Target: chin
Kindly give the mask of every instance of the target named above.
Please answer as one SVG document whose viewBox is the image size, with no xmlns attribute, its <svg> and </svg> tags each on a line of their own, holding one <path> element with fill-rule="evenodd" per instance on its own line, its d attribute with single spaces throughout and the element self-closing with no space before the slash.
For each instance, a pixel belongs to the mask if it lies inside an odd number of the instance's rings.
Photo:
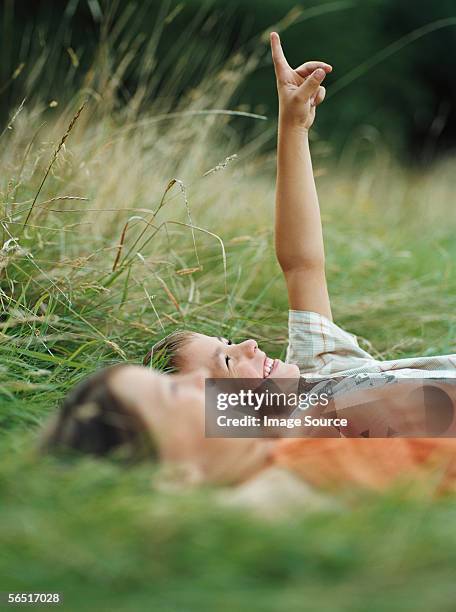
<svg viewBox="0 0 456 612">
<path fill-rule="evenodd" d="M 286 362 L 280 362 L 280 363 L 276 370 L 270 378 L 300 378 L 300 372 L 298 366 L 294 364 L 284 363 Z"/>
</svg>

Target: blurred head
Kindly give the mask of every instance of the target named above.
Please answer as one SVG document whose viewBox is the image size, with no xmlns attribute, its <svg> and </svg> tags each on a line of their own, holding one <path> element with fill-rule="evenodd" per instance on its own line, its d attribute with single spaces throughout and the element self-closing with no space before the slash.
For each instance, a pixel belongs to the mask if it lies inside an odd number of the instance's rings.
<svg viewBox="0 0 456 612">
<path fill-rule="evenodd" d="M 139 412 L 131 409 L 130 405 L 114 392 L 111 383 L 114 378 L 124 366 L 119 365 L 102 370 L 79 383 L 67 396 L 63 402 L 58 413 L 49 424 L 42 439 L 42 447 L 48 451 L 74 451 L 99 456 L 115 453 L 127 459 L 156 458 L 157 450 L 142 418 Z"/>
<path fill-rule="evenodd" d="M 190 465 L 199 479 L 217 482 L 239 482 L 262 468 L 268 459 L 268 443 L 261 439 L 205 438 L 204 391 L 204 381 L 208 373 L 202 370 L 186 375 L 166 375 L 141 366 L 120 365 L 104 370 L 80 383 L 68 396 L 44 435 L 43 448 L 49 451 L 72 450 L 99 456 L 115 453 L 126 459 L 140 459 L 149 458 L 172 463 Z"/>
<path fill-rule="evenodd" d="M 179 331 L 169 335 L 156 344 L 146 356 L 143 364 L 148 365 L 152 358 L 154 366 L 160 358 L 165 368 L 184 373 L 188 373 L 203 368 L 208 371 L 210 378 L 298 378 L 300 374 L 298 366 L 286 363 L 279 359 L 272 359 L 259 349 L 257 342 L 251 339 L 235 344 L 231 340 L 218 336 L 211 336 L 189 331 Z"/>
</svg>

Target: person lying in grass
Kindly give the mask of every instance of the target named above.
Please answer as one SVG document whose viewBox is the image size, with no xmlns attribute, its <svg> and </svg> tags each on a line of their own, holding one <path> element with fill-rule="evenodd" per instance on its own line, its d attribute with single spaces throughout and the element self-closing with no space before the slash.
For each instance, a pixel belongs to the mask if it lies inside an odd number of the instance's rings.
<svg viewBox="0 0 456 612">
<path fill-rule="evenodd" d="M 325 274 L 325 258 L 321 220 L 309 146 L 309 132 L 314 122 L 316 109 L 325 99 L 325 90 L 322 83 L 332 67 L 324 62 L 314 61 L 307 62 L 294 69 L 290 67 L 283 52 L 278 34 L 271 33 L 271 45 L 279 102 L 275 226 L 275 247 L 278 262 L 283 272 L 289 299 L 289 345 L 285 362 L 268 357 L 253 338 L 237 344 L 220 336 L 209 336 L 193 331 L 176 331 L 160 341 L 145 355 L 144 364 L 159 365 L 169 371 L 189 372 L 202 367 L 208 370 L 211 377 L 225 377 L 262 378 L 266 377 L 291 378 L 300 376 L 322 378 L 345 375 L 372 374 L 389 381 L 405 377 L 456 377 L 456 354 L 443 356 L 421 357 L 384 361 L 377 360 L 359 346 L 356 337 L 340 328 L 333 321 Z"/>
<path fill-rule="evenodd" d="M 205 437 L 204 401 L 204 381 L 208 374 L 206 370 L 199 370 L 186 375 L 169 375 L 141 366 L 119 364 L 102 370 L 79 383 L 67 396 L 56 415 L 51 419 L 42 436 L 41 449 L 47 452 L 71 450 L 95 456 L 104 456 L 114 453 L 121 458 L 131 462 L 144 459 L 158 460 L 168 464 L 183 466 L 192 481 L 226 483 L 241 482 L 261 470 L 268 462 L 270 445 L 261 439 L 218 439 Z"/>
<path fill-rule="evenodd" d="M 175 468 L 179 481 L 190 484 L 253 485 L 259 482 L 270 488 L 272 497 L 277 501 L 277 489 L 291 482 L 293 490 L 308 496 L 310 490 L 368 489 L 382 491 L 397 481 L 422 482 L 433 491 L 456 490 L 456 438 L 417 438 L 373 439 L 332 437 L 326 439 L 298 438 L 293 439 L 249 438 L 211 438 L 205 436 L 205 406 L 204 381 L 209 372 L 200 370 L 187 375 L 170 375 L 157 372 L 148 367 L 120 364 L 100 371 L 81 382 L 72 390 L 45 429 L 41 438 L 41 450 L 57 454 L 71 452 L 99 457 L 110 456 L 128 461 L 150 460 Z M 400 392 L 390 392 L 391 386 L 354 392 L 353 407 L 359 407 L 360 396 L 367 403 L 380 399 L 391 404 L 390 411 L 397 410 Z M 456 403 L 456 386 L 452 384 L 451 396 Z M 408 393 L 404 401 L 411 401 Z M 255 497 L 260 492 L 255 488 Z"/>
</svg>

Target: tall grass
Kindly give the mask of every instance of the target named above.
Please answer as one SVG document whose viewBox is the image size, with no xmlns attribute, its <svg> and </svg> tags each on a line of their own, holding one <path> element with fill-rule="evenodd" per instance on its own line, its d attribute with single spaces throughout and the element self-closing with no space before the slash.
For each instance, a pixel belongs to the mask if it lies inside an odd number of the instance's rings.
<svg viewBox="0 0 456 612">
<path fill-rule="evenodd" d="M 379 598 L 376 609 L 395 609 L 394 591 L 414 601 L 417 609 L 433 598 L 416 596 L 432 579 L 439 584 L 438 609 L 452 609 L 451 582 L 445 563 L 454 558 L 454 528 L 443 534 L 439 524 L 452 525 L 454 510 L 446 501 L 431 507 L 410 502 L 399 511 L 397 497 L 365 501 L 351 517 L 299 518 L 289 526 L 263 527 L 235 514 L 221 514 L 208 492 L 181 497 L 153 492 L 148 469 L 122 473 L 118 467 L 86 461 L 73 467 L 36 459 L 28 450 L 33 445 L 37 429 L 71 385 L 98 367 L 121 360 L 140 361 L 152 343 L 178 326 L 240 338 L 254 336 L 270 354 L 282 357 L 286 348 L 287 300 L 272 248 L 275 155 L 263 147 L 274 140 L 275 118 L 258 116 L 254 109 L 232 108 L 231 100 L 238 87 L 267 55 L 265 44 L 247 58 L 238 53 L 220 66 L 216 56 L 198 87 L 175 100 L 176 84 L 192 62 L 191 50 L 179 56 L 184 41 L 176 41 L 176 57 L 166 67 L 155 66 L 152 58 L 167 21 L 164 13 L 141 61 L 136 55 L 127 12 L 117 28 L 104 29 L 83 87 L 65 104 L 58 90 L 45 92 L 47 103 L 36 101 L 15 105 L 1 139 L 0 362 L 1 445 L 8 458 L 0 469 L 0 487 L 5 503 L 0 511 L 0 536 L 9 561 L 2 566 L 6 589 L 65 589 L 74 609 L 137 609 L 156 598 L 156 609 L 188 609 L 209 609 L 215 600 L 226 610 L 244 599 L 260 609 L 301 609 L 304 596 L 311 594 L 313 611 L 324 605 L 353 610 L 375 594 L 368 582 L 378 580 L 390 593 Z M 456 301 L 454 194 L 456 181 L 452 158 L 420 173 L 402 167 L 382 145 L 381 135 L 363 126 L 348 144 L 341 159 L 333 159 L 329 145 L 315 137 L 312 143 L 325 232 L 329 283 L 336 321 L 359 335 L 364 346 L 381 358 L 455 351 Z M 135 91 L 125 98 L 124 73 L 133 62 L 142 77 Z M 254 122 L 249 141 L 243 144 L 233 123 L 233 111 L 237 121 Z M 413 580 L 414 587 L 401 590 L 396 571 Z M 414 531 L 426 524 L 428 513 L 435 522 L 415 539 Z M 429 575 L 422 555 L 430 555 L 435 562 Z M 85 606 L 76 603 L 77 593 L 93 600 Z M 150 89 L 160 82 L 160 95 L 150 100 Z M 178 586 L 183 590 L 175 600 L 169 593 Z M 387 547 L 399 544 L 396 560 Z M 225 598 L 215 591 L 217 586 L 228 589 Z M 379 550 L 380 575 L 375 571 L 376 554 Z M 326 590 L 330 580 L 335 593 Z"/>
<path fill-rule="evenodd" d="M 5 372 L 3 389 L 48 388 L 47 376 L 33 378 L 33 367 L 52 370 L 52 388 L 69 382 L 68 372 L 80 376 L 107 361 L 140 358 L 157 338 L 177 327 L 193 327 L 239 338 L 252 335 L 276 354 L 283 352 L 286 342 L 286 303 L 281 276 L 274 259 L 272 237 L 274 186 L 274 154 L 255 154 L 255 139 L 242 148 L 223 132 L 230 121 L 223 115 L 185 115 L 155 122 L 153 113 L 139 122 L 116 125 L 98 108 L 95 122 L 93 105 L 88 102 L 51 165 L 55 152 L 75 113 L 56 114 L 40 129 L 41 113 L 25 106 L 4 138 L 1 160 L 3 181 L 2 234 L 2 350 L 8 371 L 11 351 L 19 362 L 19 371 Z M 369 151 L 356 152 L 354 141 L 340 163 L 326 156 L 322 142 L 315 141 L 314 148 L 325 232 L 329 283 L 336 319 L 371 342 L 373 350 L 384 355 L 451 351 L 454 325 L 453 223 L 451 216 L 454 181 L 451 160 L 420 175 L 403 169 L 376 142 L 374 159 Z M 261 122 L 267 130 L 274 130 L 273 118 Z M 50 171 L 36 199 L 44 175 Z M 237 154 L 229 163 L 216 165 Z"/>
<path fill-rule="evenodd" d="M 115 23 L 108 14 L 102 24 L 99 44 L 83 87 L 64 108 L 58 103 L 59 91 L 46 92 L 50 105 L 21 103 L 13 109 L 1 140 L 2 197 L 1 228 L 4 246 L 1 259 L 2 351 L 8 363 L 12 352 L 18 363 L 15 371 L 7 362 L 2 388 L 4 392 L 62 388 L 98 365 L 118 359 L 139 360 L 153 341 L 179 325 L 241 337 L 255 335 L 267 350 L 283 354 L 286 342 L 286 302 L 272 247 L 272 209 L 274 194 L 274 153 L 264 153 L 264 143 L 274 143 L 275 119 L 230 106 L 233 96 L 247 76 L 268 56 L 263 36 L 251 56 L 243 56 L 242 49 L 222 65 L 223 50 L 218 46 L 198 87 L 177 98 L 179 81 L 192 65 L 192 28 L 165 66 L 156 66 L 153 53 L 174 14 L 164 2 L 151 40 L 134 43 L 135 16 L 128 7 Z M 401 168 L 391 154 L 383 149 L 380 135 L 362 126 L 338 161 L 331 157 L 329 144 L 316 139 L 313 148 L 326 237 L 329 283 L 337 321 L 361 335 L 378 355 L 409 354 L 451 350 L 454 326 L 453 227 L 451 216 L 454 181 L 451 160 L 420 174 Z M 232 118 L 255 126 L 247 143 L 242 144 Z M 124 101 L 128 69 L 133 65 L 141 77 Z M 158 95 L 143 109 L 154 82 L 161 85 Z M 210 16 L 201 10 L 192 27 L 199 28 Z M 61 61 L 51 47 L 47 52 L 50 66 Z M 50 369 L 51 375 L 32 373 Z"/>
</svg>

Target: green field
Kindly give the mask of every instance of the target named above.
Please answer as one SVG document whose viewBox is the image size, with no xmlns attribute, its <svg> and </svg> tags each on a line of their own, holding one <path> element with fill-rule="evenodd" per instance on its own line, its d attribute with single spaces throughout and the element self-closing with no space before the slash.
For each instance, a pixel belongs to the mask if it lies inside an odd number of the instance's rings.
<svg viewBox="0 0 456 612">
<path fill-rule="evenodd" d="M 356 493 L 341 501 L 342 511 L 313 513 L 291 510 L 283 519 L 270 522 L 244 511 L 225 508 L 213 490 L 179 491 L 158 486 L 164 477 L 154 465 L 127 468 L 105 461 L 80 460 L 63 463 L 35 453 L 39 430 L 71 385 L 101 366 L 124 360 L 138 363 L 153 342 L 179 326 L 241 339 L 253 336 L 271 356 L 284 356 L 287 338 L 287 305 L 284 283 L 274 257 L 272 229 L 275 157 L 264 145 L 275 138 L 275 118 L 233 117 L 206 109 L 227 109 L 232 95 L 250 68 L 238 59 L 210 75 L 168 115 L 175 74 L 164 84 L 164 95 L 140 115 L 135 95 L 120 108 L 115 102 L 121 77 L 104 65 L 68 107 L 59 103 L 59 92 L 53 92 L 45 104 L 12 108 L 10 124 L 0 136 L 1 245 L 0 258 L 0 452 L 0 582 L 2 591 L 63 592 L 68 610 L 351 610 L 455 610 L 456 509 L 454 497 L 432 500 L 423 493 L 396 491 L 377 496 Z M 382 144 L 381 134 L 361 127 L 335 160 L 329 144 L 318 138 L 318 116 L 312 145 L 326 240 L 328 279 L 336 323 L 359 335 L 362 346 L 381 358 L 456 352 L 456 298 L 454 194 L 456 187 L 453 158 L 421 171 L 404 168 Z M 248 142 L 241 142 L 236 129 L 244 122 L 254 124 Z M 94 94 L 94 82 L 103 97 Z"/>
</svg>

